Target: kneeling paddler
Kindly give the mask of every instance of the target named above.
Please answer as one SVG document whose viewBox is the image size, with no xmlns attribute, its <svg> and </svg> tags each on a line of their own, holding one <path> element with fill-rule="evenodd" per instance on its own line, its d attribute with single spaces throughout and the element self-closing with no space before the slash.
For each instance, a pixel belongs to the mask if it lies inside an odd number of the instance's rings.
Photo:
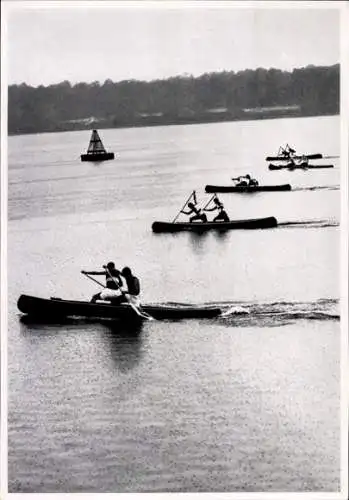
<svg viewBox="0 0 349 500">
<path fill-rule="evenodd" d="M 98 300 L 105 300 L 117 305 L 127 301 L 122 290 L 122 284 L 121 274 L 119 270 L 115 268 L 115 264 L 113 262 L 109 262 L 107 265 L 103 266 L 104 270 L 102 271 L 93 271 L 89 272 L 85 271 L 80 271 L 84 274 L 88 276 L 99 275 L 106 277 L 106 283 L 105 287 L 103 291 L 96 294 L 92 296 L 91 302 L 94 303 Z"/>
<path fill-rule="evenodd" d="M 258 186 L 258 181 L 250 176 L 251 175 L 247 174 L 246 175 L 238 177 L 239 178 L 232 178 L 232 180 L 237 181 L 236 187 L 245 187 Z"/>
<path fill-rule="evenodd" d="M 113 262 L 109 262 L 106 266 L 103 266 L 104 271 L 91 271 L 93 272 L 82 271 L 82 274 L 89 275 L 106 275 L 106 285 L 103 291 L 94 295 L 91 300 L 92 304 L 99 300 L 104 300 L 109 301 L 115 305 L 126 303 L 131 303 L 137 306 L 139 303 L 138 297 L 140 293 L 140 283 L 138 278 L 134 275 L 129 267 L 124 267 L 121 272 L 115 268 L 115 264 Z M 126 284 L 124 286 L 123 278 Z"/>
<path fill-rule="evenodd" d="M 195 214 L 189 218 L 190 222 L 198 221 L 207 222 L 207 218 L 206 214 L 202 213 L 201 209 L 196 207 L 193 203 L 189 202 L 187 205 L 190 210 L 189 211 L 181 210 L 181 213 L 188 215 Z"/>
<path fill-rule="evenodd" d="M 123 292 L 126 297 L 127 301 L 135 305 L 139 305 L 140 285 L 139 279 L 135 276 L 133 274 L 130 268 L 126 266 L 122 269 L 121 276 L 125 279 L 127 290 L 123 289 Z"/>
<path fill-rule="evenodd" d="M 144 319 L 150 320 L 155 319 L 143 310 L 139 302 L 140 286 L 139 279 L 134 275 L 129 267 L 124 267 L 122 272 L 115 269 L 114 263 L 109 263 L 104 267 L 105 271 L 94 271 L 92 272 L 80 271 L 85 275 L 102 286 L 102 284 L 90 276 L 89 275 L 106 275 L 106 285 L 103 291 L 93 296 L 90 302 L 94 303 L 98 300 L 105 300 L 114 305 L 127 304 L 131 307 L 138 316 Z M 124 289 L 122 277 L 126 283 L 127 290 Z"/>
<path fill-rule="evenodd" d="M 229 222 L 229 217 L 224 209 L 224 205 L 221 202 L 217 196 L 214 196 L 213 201 L 214 206 L 210 208 L 205 208 L 205 211 L 213 211 L 218 210 L 218 214 L 217 215 L 213 220 L 213 222 L 223 221 L 224 222 Z"/>
</svg>

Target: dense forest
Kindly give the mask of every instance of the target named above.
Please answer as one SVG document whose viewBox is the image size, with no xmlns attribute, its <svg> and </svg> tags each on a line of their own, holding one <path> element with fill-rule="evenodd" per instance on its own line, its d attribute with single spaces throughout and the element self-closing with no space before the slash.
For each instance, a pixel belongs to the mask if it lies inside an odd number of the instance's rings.
<svg viewBox="0 0 349 500">
<path fill-rule="evenodd" d="M 55 85 L 32 87 L 25 84 L 9 86 L 8 103 L 8 124 L 9 134 L 17 134 L 99 128 L 106 128 L 164 124 L 194 123 L 216 121 L 242 120 L 286 116 L 301 116 L 330 115 L 339 113 L 339 91 L 340 69 L 339 64 L 328 67 L 309 66 L 288 72 L 275 69 L 263 69 L 210 73 L 195 77 L 186 75 L 148 82 L 132 80 L 117 82 L 106 80 L 102 85 L 98 82 L 71 84 L 67 81 Z"/>
</svg>

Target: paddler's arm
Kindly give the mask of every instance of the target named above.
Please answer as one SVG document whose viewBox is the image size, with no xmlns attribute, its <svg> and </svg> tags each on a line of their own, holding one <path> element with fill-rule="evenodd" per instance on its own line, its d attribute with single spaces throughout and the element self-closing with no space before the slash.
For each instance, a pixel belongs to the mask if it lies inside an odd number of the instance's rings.
<svg viewBox="0 0 349 500">
<path fill-rule="evenodd" d="M 183 210 L 181 210 L 181 214 L 182 213 L 186 215 L 190 215 L 193 211 L 191 210 L 188 212 L 187 212 Z"/>
<path fill-rule="evenodd" d="M 204 208 L 204 211 L 211 212 L 216 210 L 219 208 L 216 206 L 212 208 Z"/>
</svg>

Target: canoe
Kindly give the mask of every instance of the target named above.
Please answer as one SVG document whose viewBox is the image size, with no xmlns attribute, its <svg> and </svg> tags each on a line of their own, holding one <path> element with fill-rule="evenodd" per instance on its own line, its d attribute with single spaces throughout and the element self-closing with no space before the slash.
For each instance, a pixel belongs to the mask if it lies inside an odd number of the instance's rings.
<svg viewBox="0 0 349 500">
<path fill-rule="evenodd" d="M 310 154 L 308 155 L 296 155 L 292 156 L 292 158 L 297 159 L 301 159 L 305 157 L 306 158 L 310 160 L 311 159 L 322 159 L 324 155 L 320 154 Z M 267 156 L 266 159 L 266 161 L 289 161 L 290 158 L 286 156 Z"/>
<path fill-rule="evenodd" d="M 334 165 L 309 165 L 305 164 L 295 165 L 281 165 L 269 164 L 268 168 L 270 169 L 268 170 L 279 170 L 286 169 L 290 170 L 301 169 L 305 170 L 310 169 L 323 169 L 334 168 Z"/>
<path fill-rule="evenodd" d="M 257 219 L 237 220 L 225 222 L 173 222 L 167 222 L 155 221 L 152 225 L 152 230 L 157 233 L 166 232 L 191 231 L 200 233 L 209 230 L 221 230 L 246 229 L 260 229 L 276 227 L 277 225 L 277 221 L 275 217 L 266 217 Z"/>
<path fill-rule="evenodd" d="M 26 295 L 21 295 L 18 300 L 17 305 L 18 309 L 24 314 L 41 320 L 46 318 L 49 320 L 72 317 L 76 317 L 96 319 L 111 319 L 130 320 L 141 319 L 129 305 L 114 305 L 106 303 L 94 303 L 83 301 L 78 301 L 64 300 L 60 298 L 53 298 L 47 299 Z M 142 305 L 142 310 L 156 319 L 175 319 L 198 318 L 211 318 L 219 316 L 222 312 L 220 308 L 216 307 L 169 306 L 155 305 Z"/>
<path fill-rule="evenodd" d="M 229 192 L 246 193 L 268 191 L 291 191 L 291 184 L 284 184 L 282 185 L 268 185 L 260 186 L 262 185 L 254 186 L 229 186 L 207 185 L 205 187 L 205 191 L 208 193 L 225 193 Z"/>
</svg>

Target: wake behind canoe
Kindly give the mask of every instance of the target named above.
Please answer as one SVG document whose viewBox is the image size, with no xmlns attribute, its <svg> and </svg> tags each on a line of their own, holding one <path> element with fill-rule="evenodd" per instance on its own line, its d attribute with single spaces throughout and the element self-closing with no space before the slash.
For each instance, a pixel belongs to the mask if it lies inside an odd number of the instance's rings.
<svg viewBox="0 0 349 500">
<path fill-rule="evenodd" d="M 18 300 L 17 307 L 23 314 L 40 319 L 45 319 L 50 320 L 63 318 L 78 317 L 96 319 L 110 319 L 131 320 L 140 319 L 129 305 L 114 305 L 106 303 L 94 303 L 83 301 L 73 301 L 56 298 L 45 299 L 27 295 L 21 295 Z M 219 316 L 222 312 L 219 307 L 167 306 L 145 305 L 141 309 L 155 319 L 176 319 L 199 318 L 211 318 Z"/>
<path fill-rule="evenodd" d="M 266 191 L 270 192 L 277 191 L 291 191 L 291 184 L 284 184 L 282 185 L 271 185 L 259 186 L 261 185 L 255 186 L 230 186 L 208 185 L 205 186 L 205 191 L 208 193 L 226 193 L 230 192 L 245 193 L 261 192 Z"/>
<path fill-rule="evenodd" d="M 155 221 L 152 225 L 152 230 L 157 233 L 168 232 L 191 231 L 200 233 L 209 230 L 221 230 L 246 229 L 257 229 L 272 228 L 277 226 L 277 221 L 275 217 L 267 217 L 265 218 L 239 220 L 216 222 L 169 222 Z"/>
</svg>

